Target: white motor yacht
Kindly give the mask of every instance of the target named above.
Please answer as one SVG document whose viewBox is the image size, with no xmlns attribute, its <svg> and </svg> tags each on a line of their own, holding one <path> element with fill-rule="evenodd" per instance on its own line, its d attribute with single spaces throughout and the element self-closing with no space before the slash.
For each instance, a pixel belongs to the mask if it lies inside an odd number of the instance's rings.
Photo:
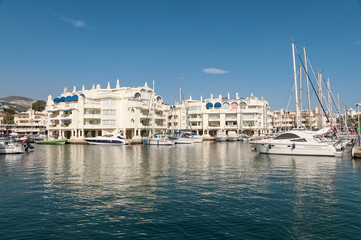
<svg viewBox="0 0 361 240">
<path fill-rule="evenodd" d="M 220 142 L 225 142 L 227 139 L 227 135 L 224 130 L 221 130 L 217 131 L 217 133 L 215 137 L 215 141 Z"/>
<path fill-rule="evenodd" d="M 84 139 L 88 144 L 95 145 L 125 145 L 130 143 L 124 138 L 124 137 L 122 133 L 119 133 L 115 135 L 107 135 L 95 137 L 86 138 Z"/>
<path fill-rule="evenodd" d="M 312 131 L 297 129 L 289 131 L 284 132 L 272 138 L 264 139 L 253 141 L 251 143 L 255 150 L 261 153 L 270 154 L 299 155 L 326 156 L 336 156 L 338 151 L 338 146 L 339 142 L 335 141 L 323 141 L 322 135 L 328 132 L 329 128 L 325 128 L 317 131 Z"/>
<path fill-rule="evenodd" d="M 26 150 L 26 146 L 20 143 L 16 142 L 0 141 L 0 154 L 20 154 L 25 152 Z"/>
<path fill-rule="evenodd" d="M 227 141 L 238 141 L 239 137 L 237 133 L 234 131 L 229 131 L 227 135 Z"/>
</svg>

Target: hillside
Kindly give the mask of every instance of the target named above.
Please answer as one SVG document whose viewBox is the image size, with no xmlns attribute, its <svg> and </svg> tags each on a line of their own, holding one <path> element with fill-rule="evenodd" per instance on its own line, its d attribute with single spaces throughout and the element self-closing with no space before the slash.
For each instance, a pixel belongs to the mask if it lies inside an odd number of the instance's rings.
<svg viewBox="0 0 361 240">
<path fill-rule="evenodd" d="M 26 109 L 31 108 L 33 102 L 37 101 L 35 100 L 30 98 L 18 96 L 7 96 L 9 97 L 1 98 L 0 97 L 0 102 L 4 102 L 4 105 L 14 106 L 18 108 L 17 109 L 23 110 Z"/>
</svg>

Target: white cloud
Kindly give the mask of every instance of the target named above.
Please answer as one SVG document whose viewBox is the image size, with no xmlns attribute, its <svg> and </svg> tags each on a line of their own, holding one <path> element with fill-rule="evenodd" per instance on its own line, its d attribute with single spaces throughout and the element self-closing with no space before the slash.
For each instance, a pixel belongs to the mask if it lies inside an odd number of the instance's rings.
<svg viewBox="0 0 361 240">
<path fill-rule="evenodd" d="M 74 26 L 74 27 L 78 27 L 85 28 L 86 26 L 85 22 L 82 20 L 77 20 L 79 19 L 73 20 L 74 19 L 69 19 L 55 12 L 52 9 L 48 9 L 48 10 L 51 14 L 55 16 L 60 20 L 64 22 L 68 23 Z"/>
<path fill-rule="evenodd" d="M 86 27 L 85 22 L 81 20 L 73 20 L 65 18 L 61 16 L 60 16 L 57 18 L 67 23 L 69 23 L 73 25 L 75 27 Z"/>
<path fill-rule="evenodd" d="M 202 70 L 204 73 L 211 74 L 226 74 L 230 72 L 228 71 L 216 68 L 206 68 Z"/>
</svg>

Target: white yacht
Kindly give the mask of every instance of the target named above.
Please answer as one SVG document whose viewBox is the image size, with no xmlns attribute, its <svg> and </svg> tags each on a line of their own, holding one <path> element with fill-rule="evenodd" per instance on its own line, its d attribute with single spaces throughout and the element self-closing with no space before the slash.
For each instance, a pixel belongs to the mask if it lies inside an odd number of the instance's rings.
<svg viewBox="0 0 361 240">
<path fill-rule="evenodd" d="M 237 133 L 234 131 L 229 131 L 227 135 L 227 141 L 238 141 L 239 137 Z"/>
<path fill-rule="evenodd" d="M 217 133 L 215 137 L 215 141 L 220 142 L 225 142 L 227 139 L 227 135 L 224 130 L 221 130 L 217 131 Z"/>
<path fill-rule="evenodd" d="M 193 139 L 193 143 L 202 143 L 204 138 L 204 136 L 202 136 L 195 134 L 192 132 L 187 132 L 190 133 L 192 135 Z"/>
<path fill-rule="evenodd" d="M 298 129 L 293 130 L 282 133 L 272 138 L 257 140 L 250 143 L 259 153 L 272 154 L 297 155 L 327 156 L 334 156 L 338 155 L 338 142 L 334 141 L 324 141 L 323 136 L 331 128 L 326 128 L 316 131 L 310 131 Z"/>
<path fill-rule="evenodd" d="M 130 143 L 127 141 L 126 140 L 121 132 L 115 135 L 107 135 L 95 137 L 87 138 L 83 139 L 89 144 L 94 145 L 125 145 Z"/>
<path fill-rule="evenodd" d="M 0 154 L 20 154 L 25 152 L 26 150 L 26 146 L 20 143 L 16 142 L 0 141 Z"/>
<path fill-rule="evenodd" d="M 143 144 L 148 145 L 173 145 L 174 143 L 174 141 L 171 141 L 166 134 L 161 133 L 157 133 L 155 134 L 154 134 L 148 138 L 143 138 L 142 140 Z"/>
<path fill-rule="evenodd" d="M 174 141 L 177 144 L 192 144 L 194 142 L 194 138 L 192 134 L 192 132 L 182 132 L 180 136 L 175 138 Z"/>
<path fill-rule="evenodd" d="M 239 139 L 240 141 L 244 141 L 245 142 L 250 140 L 250 136 L 249 136 L 246 134 L 243 133 L 239 135 Z"/>
</svg>

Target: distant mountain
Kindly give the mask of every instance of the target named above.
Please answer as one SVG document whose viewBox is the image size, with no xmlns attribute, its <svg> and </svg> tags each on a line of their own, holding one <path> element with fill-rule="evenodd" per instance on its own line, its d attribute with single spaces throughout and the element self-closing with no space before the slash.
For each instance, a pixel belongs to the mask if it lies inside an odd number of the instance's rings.
<svg viewBox="0 0 361 240">
<path fill-rule="evenodd" d="M 0 102 L 3 102 L 5 106 L 8 105 L 17 107 L 17 109 L 21 110 L 25 110 L 31 108 L 32 105 L 36 100 L 30 98 L 18 96 L 7 96 L 9 97 L 1 98 L 0 97 Z"/>
</svg>

